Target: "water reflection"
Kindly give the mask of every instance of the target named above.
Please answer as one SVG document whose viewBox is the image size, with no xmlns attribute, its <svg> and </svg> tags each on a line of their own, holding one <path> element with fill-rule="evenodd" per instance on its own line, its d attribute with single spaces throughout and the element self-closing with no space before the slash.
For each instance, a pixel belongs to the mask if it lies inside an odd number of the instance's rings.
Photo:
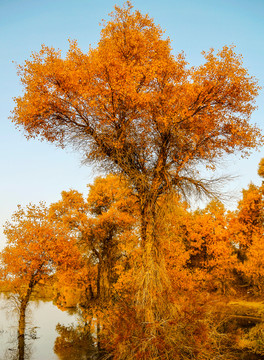
<svg viewBox="0 0 264 360">
<path fill-rule="evenodd" d="M 98 354 L 97 349 L 94 343 L 94 340 L 91 334 L 90 327 L 88 324 L 84 326 L 79 325 L 77 326 L 66 326 L 59 324 L 55 327 L 59 335 L 55 340 L 54 351 L 59 357 L 59 359 L 64 360 L 77 360 L 98 359 Z"/>
<path fill-rule="evenodd" d="M 32 358 L 32 344 L 28 341 L 26 341 L 25 336 L 18 336 L 17 338 L 15 337 L 11 340 L 9 341 L 8 346 L 4 354 L 4 359 L 7 360 L 31 360 Z"/>
<path fill-rule="evenodd" d="M 17 332 L 17 328 L 18 320 L 16 312 L 12 308 L 6 299 L 0 296 L 0 360 L 97 360 L 100 358 L 97 350 L 95 339 L 96 335 L 91 332 L 91 324 L 88 322 L 82 322 L 80 317 L 83 313 L 69 315 L 67 311 L 62 311 L 49 302 L 32 302 L 27 316 L 26 333 L 24 337 L 18 339 Z M 239 354 L 235 358 L 243 360 L 259 360 L 264 358 L 258 355 L 243 352 Z M 87 313 L 84 318 L 88 318 Z"/>
<path fill-rule="evenodd" d="M 89 327 L 77 325 L 77 326 L 72 325 L 66 326 L 59 323 L 56 327 L 56 330 L 59 335 L 55 341 L 53 352 L 57 355 L 57 359 L 64 360 L 87 360 L 98 359 L 98 353 L 91 334 Z M 25 336 L 15 336 L 9 341 L 8 346 L 4 354 L 4 360 L 30 360 L 37 359 L 33 351 L 34 342 L 37 338 L 35 334 L 36 328 L 27 328 L 30 330 L 31 334 L 26 333 Z"/>
<path fill-rule="evenodd" d="M 0 299 L 0 360 L 47 360 L 70 359 L 61 354 L 63 352 L 55 353 L 53 349 L 57 336 L 63 342 L 61 333 L 56 331 L 56 326 L 59 322 L 58 330 L 64 328 L 73 329 L 79 325 L 76 316 L 70 315 L 65 311 L 63 312 L 49 302 L 31 302 L 29 310 L 27 314 L 26 332 L 24 337 L 18 337 L 18 317 L 14 308 L 8 300 L 2 296 Z M 87 357 L 88 351 L 87 346 L 82 351 Z M 83 359 L 82 354 L 78 359 Z M 70 352 L 76 351 L 76 348 Z M 67 340 L 64 344 L 67 345 Z"/>
<path fill-rule="evenodd" d="M 5 350 L 2 354 L 1 360 L 31 360 L 32 356 L 32 345 L 30 341 L 27 341 L 26 337 L 18 336 L 17 335 L 17 328 L 15 332 L 14 330 L 9 336 L 8 341 L 7 341 Z"/>
</svg>

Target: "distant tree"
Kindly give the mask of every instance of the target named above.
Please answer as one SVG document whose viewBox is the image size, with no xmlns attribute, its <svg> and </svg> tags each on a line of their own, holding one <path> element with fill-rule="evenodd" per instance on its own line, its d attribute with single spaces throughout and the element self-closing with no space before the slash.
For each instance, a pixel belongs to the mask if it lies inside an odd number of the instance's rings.
<svg viewBox="0 0 264 360">
<path fill-rule="evenodd" d="M 234 213 L 231 222 L 231 227 L 230 229 L 233 237 L 233 241 L 239 246 L 240 252 L 240 260 L 244 261 L 245 257 L 245 253 L 252 243 L 254 235 L 257 233 L 260 234 L 263 232 L 264 220 L 264 201 L 263 192 L 264 190 L 262 186 L 258 187 L 252 183 L 247 188 L 242 190 L 242 199 L 239 201 L 237 209 Z"/>
<path fill-rule="evenodd" d="M 100 349 L 100 330 L 102 326 L 102 318 L 111 311 L 110 304 L 113 297 L 114 289 L 114 285 L 121 273 L 115 270 L 119 264 L 123 271 L 122 263 L 128 256 L 131 246 L 127 244 L 132 235 L 132 230 L 137 223 L 135 215 L 137 206 L 129 188 L 124 180 L 118 176 L 110 174 L 104 178 L 100 177 L 95 179 L 94 184 L 89 186 L 89 193 L 86 201 L 81 194 L 75 190 L 65 191 L 62 192 L 62 199 L 50 206 L 49 213 L 50 219 L 59 225 L 65 226 L 76 240 L 76 243 L 82 256 L 82 263 L 83 268 L 78 271 L 62 273 L 58 275 L 60 292 L 63 293 L 63 289 L 68 285 L 68 295 L 71 294 L 70 288 L 75 286 L 83 290 L 83 294 L 81 304 L 86 310 L 90 310 L 89 316 L 91 317 L 94 324 L 96 318 L 97 345 Z M 66 301 L 67 294 L 62 294 Z"/>
<path fill-rule="evenodd" d="M 48 210 L 44 204 L 40 203 L 39 205 L 29 205 L 24 208 L 18 206 L 18 210 L 14 213 L 10 222 L 6 222 L 4 229 L 4 233 L 7 238 L 7 245 L 0 254 L 1 264 L 1 279 L 6 283 L 7 287 L 11 293 L 16 295 L 19 306 L 19 320 L 18 333 L 19 337 L 24 337 L 25 331 L 26 309 L 37 284 L 44 282 L 48 277 L 54 273 L 57 266 L 72 266 L 78 258 L 78 251 L 75 251 L 74 245 L 68 237 L 67 233 L 63 227 L 59 227 L 49 221 L 48 216 Z"/>
<path fill-rule="evenodd" d="M 263 264 L 264 244 L 263 240 L 264 228 L 264 185 L 258 186 L 252 183 L 250 183 L 248 187 L 242 190 L 242 198 L 238 204 L 237 210 L 233 212 L 230 221 L 229 229 L 230 237 L 236 246 L 236 250 L 239 262 L 239 264 L 237 269 L 242 278 L 244 285 L 253 286 L 257 292 L 263 292 L 264 269 Z M 263 172 L 263 159 L 259 163 L 258 173 L 262 178 Z"/>
<path fill-rule="evenodd" d="M 66 191 L 62 191 L 62 199 L 50 206 L 49 213 L 50 219 L 56 223 L 68 228 L 70 234 L 76 239 L 76 243 L 83 257 L 83 263 L 87 270 L 94 274 L 95 278 L 90 278 L 90 281 L 86 284 L 90 299 L 97 300 L 102 304 L 111 299 L 111 289 L 115 280 L 115 274 L 114 269 L 118 261 L 125 255 L 126 247 L 123 242 L 123 234 L 131 230 L 136 221 L 133 211 L 135 208 L 135 202 L 125 182 L 117 176 L 111 174 L 104 178 L 100 177 L 96 178 L 94 184 L 89 186 L 89 191 L 87 200 L 84 199 L 82 194 L 74 190 Z"/>
<path fill-rule="evenodd" d="M 231 240 L 229 230 L 228 215 L 223 204 L 217 200 L 213 200 L 202 210 L 195 210 L 189 217 L 189 221 L 187 221 L 186 242 L 187 249 L 189 250 L 190 256 L 189 267 L 194 271 L 194 280 L 197 276 L 197 285 L 201 290 L 205 288 L 212 291 L 218 290 L 220 292 L 224 293 L 228 290 L 230 291 L 234 281 L 233 271 L 237 264 L 237 259 L 235 253 L 233 244 Z"/>
<path fill-rule="evenodd" d="M 260 161 L 258 169 L 258 175 L 262 178 L 264 178 L 264 159 L 263 157 Z"/>
</svg>

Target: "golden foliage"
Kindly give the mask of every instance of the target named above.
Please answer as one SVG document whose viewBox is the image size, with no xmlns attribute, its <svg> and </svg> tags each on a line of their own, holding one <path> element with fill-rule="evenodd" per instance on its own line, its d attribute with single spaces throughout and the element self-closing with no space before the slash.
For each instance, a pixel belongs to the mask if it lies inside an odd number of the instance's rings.
<svg viewBox="0 0 264 360">
<path fill-rule="evenodd" d="M 85 162 L 92 162 L 123 177 L 110 175 L 104 179 L 99 178 L 90 186 L 88 198 L 73 190 L 62 193 L 62 199 L 47 210 L 29 207 L 26 214 L 21 210 L 17 211 L 18 226 L 7 225 L 6 233 L 13 243 L 1 256 L 13 272 L 12 282 L 41 270 L 51 271 L 53 261 L 62 266 L 70 261 L 74 263 L 73 271 L 67 273 L 67 265 L 57 273 L 58 282 L 68 279 L 64 291 L 78 285 L 87 295 L 88 308 L 95 299 L 98 324 L 104 320 L 103 336 L 111 340 L 109 349 L 114 349 L 114 359 L 211 359 L 214 347 L 205 308 L 176 295 L 183 291 L 197 298 L 197 290 L 212 292 L 219 289 L 224 294 L 239 272 L 245 272 L 259 287 L 262 280 L 262 270 L 255 270 L 262 258 L 263 189 L 252 186 L 246 191 L 237 212 L 228 218 L 223 205 L 214 200 L 203 211 L 189 212 L 174 195 L 174 191 L 187 197 L 191 192 L 208 195 L 212 193 L 211 182 L 201 178 L 198 168 L 204 165 L 213 170 L 223 156 L 239 151 L 245 156 L 264 141 L 260 130 L 250 122 L 259 88 L 256 79 L 249 75 L 242 62 L 242 56 L 236 54 L 233 46 L 225 46 L 217 52 L 212 49 L 203 53 L 205 63 L 196 67 L 189 66 L 183 53 L 173 56 L 170 41 L 150 17 L 134 10 L 129 1 L 122 7 L 116 6 L 108 21 L 104 23 L 97 46 L 84 53 L 79 49 L 76 41 L 71 41 L 66 57 L 62 58 L 60 51 L 45 46 L 17 69 L 24 88 L 24 94 L 16 98 L 12 119 L 16 126 L 24 129 L 28 138 L 39 137 L 63 147 L 69 144 L 81 152 Z M 42 252 L 40 246 L 44 240 L 45 247 L 54 235 L 55 239 L 53 246 Z M 20 231 L 26 250 L 18 249 Z M 69 256 L 77 244 L 78 250 L 73 257 Z M 29 267 L 22 262 L 29 258 Z M 112 304 L 109 311 L 105 304 Z M 65 301 L 74 297 L 71 293 Z"/>
<path fill-rule="evenodd" d="M 99 44 L 84 54 L 78 47 L 76 41 L 72 41 L 66 57 L 62 58 L 60 52 L 43 45 L 39 53 L 34 53 L 31 58 L 17 68 L 24 90 L 24 95 L 16 98 L 16 106 L 13 112 L 12 119 L 17 126 L 25 129 L 28 137 L 38 136 L 61 146 L 71 144 L 81 150 L 85 159 L 122 172 L 137 190 L 143 203 L 150 194 L 155 197 L 171 186 L 177 186 L 178 190 L 184 191 L 186 184 L 190 187 L 205 192 L 207 183 L 198 178 L 197 164 L 206 164 L 212 168 L 215 161 L 224 155 L 239 150 L 246 154 L 262 142 L 260 131 L 248 122 L 254 108 L 254 101 L 259 89 L 256 80 L 248 74 L 242 63 L 242 57 L 235 54 L 233 46 L 225 46 L 215 54 L 213 49 L 204 54 L 205 63 L 197 67 L 188 67 L 183 53 L 173 56 L 169 38 L 164 39 L 162 29 L 154 24 L 153 20 L 137 11 L 133 12 L 130 3 L 121 8 L 116 6 L 108 22 L 104 23 Z"/>
<path fill-rule="evenodd" d="M 1 254 L 2 277 L 11 285 L 12 291 L 18 292 L 21 295 L 28 291 L 29 284 L 33 287 L 41 280 L 43 280 L 53 273 L 56 267 L 63 264 L 64 267 L 71 266 L 78 257 L 78 253 L 74 247 L 74 245 L 68 237 L 65 229 L 49 221 L 48 216 L 48 210 L 42 202 L 38 205 L 29 205 L 24 209 L 18 205 L 18 210 L 14 213 L 10 222 L 6 222 L 4 229 L 4 233 L 7 238 L 7 245 Z"/>
</svg>

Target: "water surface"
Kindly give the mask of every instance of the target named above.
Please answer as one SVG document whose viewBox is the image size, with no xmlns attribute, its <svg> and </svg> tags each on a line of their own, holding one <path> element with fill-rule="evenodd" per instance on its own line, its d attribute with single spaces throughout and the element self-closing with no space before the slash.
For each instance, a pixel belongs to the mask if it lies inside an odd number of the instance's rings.
<svg viewBox="0 0 264 360">
<path fill-rule="evenodd" d="M 56 338 L 59 336 L 55 326 L 59 323 L 69 328 L 70 326 L 73 330 L 78 324 L 77 317 L 59 309 L 50 302 L 37 301 L 30 303 L 27 315 L 27 335 L 25 338 L 25 343 L 27 355 L 24 360 L 64 360 L 64 357 L 55 354 L 53 349 Z M 16 352 L 17 350 L 17 328 L 18 316 L 13 304 L 3 296 L 0 296 L 0 360 L 15 359 L 17 358 Z"/>
</svg>

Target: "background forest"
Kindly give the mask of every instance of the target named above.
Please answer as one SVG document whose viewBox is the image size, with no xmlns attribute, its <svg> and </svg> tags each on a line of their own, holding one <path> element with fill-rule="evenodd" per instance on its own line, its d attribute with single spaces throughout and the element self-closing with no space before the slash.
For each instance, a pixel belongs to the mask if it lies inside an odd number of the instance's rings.
<svg viewBox="0 0 264 360">
<path fill-rule="evenodd" d="M 74 308 L 83 318 L 83 325 L 76 328 L 58 328 L 61 339 L 57 339 L 54 349 L 57 354 L 76 349 L 76 340 L 80 341 L 80 348 L 85 340 L 90 347 L 92 342 L 102 358 L 126 359 L 151 359 L 149 347 L 157 349 L 157 358 L 192 359 L 242 359 L 244 354 L 256 354 L 256 359 L 260 359 L 264 352 L 263 338 L 264 306 L 262 301 L 264 288 L 264 265 L 263 218 L 264 214 L 263 187 L 251 184 L 245 189 L 235 211 L 226 211 L 224 205 L 218 200 L 212 199 L 205 209 L 191 211 L 186 203 L 175 193 L 160 200 L 156 235 L 160 237 L 160 252 L 164 254 L 165 269 L 170 287 L 165 292 L 157 294 L 161 299 L 175 305 L 171 316 L 159 322 L 145 323 L 141 320 L 141 305 L 135 296 L 143 285 L 138 273 L 142 266 L 142 248 L 139 236 L 139 208 L 136 198 L 123 179 L 115 175 L 96 178 L 86 199 L 76 190 L 61 192 L 61 200 L 47 207 L 42 203 L 38 205 L 29 205 L 23 210 L 20 206 L 5 227 L 8 244 L 1 254 L 2 291 L 17 298 L 20 305 L 19 336 L 25 335 L 25 311 L 29 301 L 37 298 L 51 300 L 61 309 Z M 263 177 L 263 160 L 259 168 L 259 175 Z M 93 339 L 88 343 L 87 332 Z M 149 332 L 154 329 L 155 333 L 150 337 Z M 162 330 L 166 321 L 166 331 Z"/>
</svg>

